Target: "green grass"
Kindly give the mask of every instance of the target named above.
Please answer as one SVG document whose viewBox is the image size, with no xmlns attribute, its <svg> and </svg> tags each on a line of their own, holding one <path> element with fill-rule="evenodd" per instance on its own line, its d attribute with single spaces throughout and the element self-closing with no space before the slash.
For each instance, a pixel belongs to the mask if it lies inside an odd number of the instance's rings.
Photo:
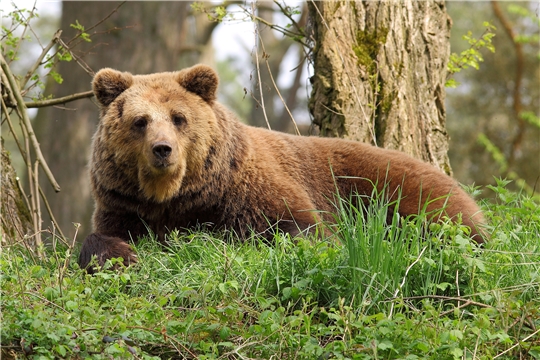
<svg viewBox="0 0 540 360">
<path fill-rule="evenodd" d="M 357 209 L 346 201 L 336 204 L 336 223 L 328 239 L 293 239 L 277 234 L 271 244 L 256 237 L 240 243 L 230 234 L 187 233 L 173 232 L 166 249 L 148 237 L 138 243 L 139 264 L 117 271 L 105 269 L 93 276 L 87 275 L 77 267 L 74 255 L 62 244 L 46 248 L 46 258 L 39 260 L 21 244 L 3 247 L 0 261 L 2 314 L 1 339 L 3 356 L 38 359 L 63 358 L 160 358 L 243 359 L 247 358 L 322 359 L 494 359 L 540 359 L 540 205 L 525 195 L 508 192 L 502 180 L 498 185 L 489 189 L 497 195 L 498 201 L 483 206 L 493 232 L 490 242 L 480 248 L 468 239 L 466 228 L 448 223 L 432 225 L 426 230 L 421 217 L 404 219 L 390 215 L 391 224 L 386 225 L 390 206 L 375 193 L 370 207 Z"/>
</svg>

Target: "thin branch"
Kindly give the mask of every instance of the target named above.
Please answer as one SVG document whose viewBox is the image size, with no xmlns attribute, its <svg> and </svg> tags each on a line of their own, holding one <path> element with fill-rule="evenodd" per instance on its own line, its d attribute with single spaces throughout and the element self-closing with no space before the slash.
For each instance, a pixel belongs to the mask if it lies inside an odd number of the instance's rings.
<svg viewBox="0 0 540 360">
<path fill-rule="evenodd" d="M 29 21 L 30 19 L 26 18 L 26 17 L 22 11 L 15 5 L 15 7 L 19 13 L 22 19 L 24 19 L 24 27 L 22 32 L 20 36 L 20 39 L 24 39 L 26 35 L 27 30 L 30 28 Z M 19 53 L 20 48 L 22 43 L 22 41 L 18 41 L 14 51 L 15 54 Z M 37 0 L 34 0 L 33 7 L 31 11 L 30 12 L 30 18 L 31 18 L 36 10 L 36 6 Z M 14 5 L 14 2 L 11 3 Z"/>
<path fill-rule="evenodd" d="M 26 111 L 25 105 L 21 95 L 20 94 L 16 81 L 11 72 L 7 63 L 2 55 L 0 53 L 0 59 L 1 67 L 8 80 L 12 92 L 17 102 L 18 107 L 21 109 L 23 123 L 27 130 L 31 140 L 38 159 L 45 173 L 52 185 L 56 192 L 60 191 L 60 187 L 56 181 L 42 154 L 40 147 L 32 127 L 30 120 Z"/>
<path fill-rule="evenodd" d="M 290 108 L 295 108 L 298 100 L 297 92 L 301 85 L 301 81 L 304 69 L 303 63 L 305 62 L 306 58 L 302 58 L 305 49 L 299 46 L 298 54 L 300 61 L 299 65 L 291 71 L 295 71 L 295 76 L 292 83 L 290 87 L 287 91 L 286 102 Z M 287 119 L 286 120 L 287 114 L 283 110 L 279 118 L 281 123 L 285 123 Z"/>
<path fill-rule="evenodd" d="M 417 296 L 405 297 L 404 300 L 413 300 L 430 299 L 434 299 L 448 301 L 454 301 L 458 302 L 461 301 L 465 301 L 470 304 L 467 305 L 474 305 L 485 308 L 492 308 L 492 306 L 482 303 L 470 300 L 465 300 L 465 298 L 461 297 L 457 297 L 438 295 L 420 295 L 422 296 Z"/>
<path fill-rule="evenodd" d="M 36 161 L 34 167 L 34 180 L 33 178 L 35 188 L 33 192 L 35 195 L 35 203 L 36 219 L 35 224 L 37 231 L 35 235 L 35 243 L 38 256 L 41 260 L 44 258 L 42 237 L 41 238 L 42 223 L 42 219 L 40 205 L 39 196 L 37 195 L 39 192 L 39 186 L 38 173 L 39 161 Z"/>
<path fill-rule="evenodd" d="M 69 46 L 61 39 L 58 39 L 58 42 L 61 46 L 63 48 L 70 53 L 70 54 L 77 64 L 91 76 L 95 75 L 93 70 L 92 70 L 88 64 L 87 64 L 71 50 Z"/>
<path fill-rule="evenodd" d="M 516 41 L 516 35 L 510 22 L 507 20 L 499 6 L 498 1 L 491 1 L 492 7 L 495 15 L 502 24 L 514 47 L 516 58 L 515 76 L 513 94 L 513 108 L 514 116 L 518 123 L 518 130 L 512 141 L 510 155 L 509 153 L 508 166 L 509 168 L 513 166 L 518 148 L 520 147 L 524 136 L 526 123 L 520 116 L 522 109 L 521 90 L 524 68 L 524 57 L 522 45 L 519 41 Z"/>
<path fill-rule="evenodd" d="M 539 329 L 537 330 L 528 336 L 523 339 L 519 341 L 511 347 L 500 353 L 496 355 L 493 359 L 495 359 L 505 354 L 513 349 L 518 346 L 523 345 L 521 344 L 537 334 L 540 333 L 540 329 Z"/>
<path fill-rule="evenodd" d="M 34 180 L 35 180 L 31 164 L 30 144 L 27 128 L 19 121 L 23 135 L 25 146 L 25 153 L 24 151 L 25 159 L 24 159 L 27 169 L 28 181 L 30 193 L 29 202 L 29 209 L 31 217 L 33 230 L 37 240 L 38 230 L 38 222 L 41 220 L 37 218 L 36 202 L 37 197 L 34 191 L 35 191 Z M 38 242 L 34 242 L 33 247 L 34 249 L 37 248 L 36 243 Z M 24 241 L 25 246 L 31 246 L 26 241 Z M 25 236 L 26 238 L 31 236 Z M 38 252 L 38 256 L 41 257 Z"/>
<path fill-rule="evenodd" d="M 124 1 L 121 3 L 114 9 L 105 17 L 101 20 L 89 28 L 84 31 L 88 32 L 94 29 L 101 24 L 110 18 L 113 14 L 117 12 L 119 8 L 123 6 L 127 1 Z M 78 37 L 79 37 L 80 34 L 68 42 L 68 44 L 72 42 L 71 41 Z"/>
<path fill-rule="evenodd" d="M 127 326 L 127 328 L 134 329 L 139 329 L 154 333 L 163 336 L 166 341 L 168 339 L 175 342 L 179 345 L 194 358 L 198 358 L 196 357 L 198 356 L 191 351 L 177 339 L 176 338 L 171 336 L 166 333 L 166 330 L 163 330 L 159 331 L 151 328 L 140 326 Z M 180 353 L 179 351 L 180 355 L 183 355 Z"/>
<path fill-rule="evenodd" d="M 70 312 L 66 310 L 66 309 L 47 299 L 41 296 L 36 293 L 29 291 L 25 291 L 24 294 L 30 295 L 38 298 L 44 302 L 49 304 L 69 314 Z"/>
<path fill-rule="evenodd" d="M 296 22 L 292 16 L 277 0 L 274 0 L 274 2 L 280 9 L 282 14 L 286 16 L 291 22 L 298 32 L 303 38 L 305 38 L 305 34 L 302 28 L 299 24 L 300 23 Z M 305 9 L 305 2 L 304 5 L 304 11 L 302 11 L 300 22 L 302 22 L 303 18 L 305 23 L 305 18 L 304 14 L 307 13 L 307 9 Z"/>
<path fill-rule="evenodd" d="M 22 90 L 30 79 L 39 66 L 41 65 L 44 58 L 51 48 L 56 44 L 59 39 L 62 32 L 62 30 L 57 30 L 53 37 L 47 46 L 48 47 L 45 47 L 40 55 L 34 64 L 27 73 L 20 85 L 20 89 Z"/>
<path fill-rule="evenodd" d="M 56 42 L 60 45 L 59 47 L 53 55 L 53 57 L 63 48 L 68 51 L 77 64 L 79 64 L 83 70 L 85 70 L 89 75 L 93 76 L 94 74 L 93 70 L 78 56 L 74 53 L 71 49 L 75 47 L 82 42 L 81 37 L 82 32 L 80 30 L 77 34 L 66 43 L 59 37 Z M 111 17 L 115 13 L 116 13 L 121 6 L 124 5 L 126 1 L 124 1 L 111 11 L 108 15 L 98 22 L 89 28 L 84 31 L 87 33 L 91 31 Z M 78 41 L 76 43 L 72 45 L 74 41 Z M 54 63 L 56 64 L 58 60 L 55 60 Z M 94 31 L 94 36 L 96 33 Z"/>
<path fill-rule="evenodd" d="M 267 66 L 269 75 L 273 85 L 286 110 L 287 111 L 294 126 L 296 131 L 297 135 L 301 135 L 297 125 L 295 120 L 280 92 L 276 83 L 275 83 L 271 68 L 268 59 L 268 57 L 265 57 L 265 61 Z M 263 53 L 266 53 L 264 46 L 264 45 L 260 36 L 257 32 L 257 35 L 259 35 L 259 42 L 261 45 L 263 49 Z"/>
<path fill-rule="evenodd" d="M 272 130 L 266 113 L 264 102 L 264 98 L 263 94 L 262 83 L 260 73 L 259 58 L 258 49 L 258 45 L 259 41 L 258 40 L 259 36 L 258 23 L 254 22 L 255 41 L 256 61 L 257 73 L 260 93 L 261 99 L 262 108 L 266 123 L 267 123 L 268 129 Z M 255 3 L 252 3 L 252 11 L 254 15 L 255 9 Z"/>
<path fill-rule="evenodd" d="M 39 192 L 43 202 L 44 202 L 46 208 L 54 227 L 58 230 L 62 239 L 66 239 L 66 238 L 61 229 L 58 223 L 55 218 L 52 210 L 44 192 L 41 187 L 40 185 L 39 188 Z"/>
<path fill-rule="evenodd" d="M 306 47 L 308 47 L 308 45 L 303 41 L 299 39 L 302 37 L 302 34 L 292 32 L 278 25 L 273 24 L 262 18 L 252 13 L 250 16 L 254 22 L 260 22 L 274 30 L 279 32 Z"/>
<path fill-rule="evenodd" d="M 15 141 L 19 151 L 25 160 L 26 160 L 26 155 L 24 150 L 18 138 L 13 126 L 9 112 L 3 98 L 1 98 L 1 106 L 2 112 L 6 119 L 9 128 Z"/>
<path fill-rule="evenodd" d="M 93 91 L 85 91 L 87 92 L 78 93 L 59 98 L 54 99 L 37 101 L 31 102 L 24 102 L 26 108 L 38 108 L 57 105 L 64 104 L 73 101 L 85 98 L 90 98 L 94 96 Z"/>
<path fill-rule="evenodd" d="M 407 276 L 410 270 L 420 259 L 425 251 L 427 247 L 424 247 L 421 251 L 420 253 L 415 260 L 415 261 L 410 264 L 407 268 L 401 283 L 394 293 L 393 298 L 397 298 L 397 296 L 402 289 L 404 285 L 407 278 Z M 389 318 L 392 318 L 392 316 L 394 309 L 394 302 L 392 302 L 391 309 L 389 314 Z"/>
</svg>

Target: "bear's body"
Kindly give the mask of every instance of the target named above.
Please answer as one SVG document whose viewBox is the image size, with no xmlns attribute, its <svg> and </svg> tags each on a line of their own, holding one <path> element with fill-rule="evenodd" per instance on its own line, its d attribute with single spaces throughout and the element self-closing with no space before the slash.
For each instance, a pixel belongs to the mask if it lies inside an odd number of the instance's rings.
<svg viewBox="0 0 540 360">
<path fill-rule="evenodd" d="M 387 150 L 356 142 L 339 139 L 294 136 L 244 125 L 230 112 L 215 101 L 218 80 L 215 72 L 206 66 L 199 65 L 179 72 L 136 76 L 104 68 L 93 79 L 94 94 L 102 107 L 101 119 L 94 138 L 91 165 L 91 182 L 96 205 L 94 216 L 94 231 L 84 242 L 79 260 L 81 267 L 87 267 L 93 254 L 101 265 L 110 257 L 123 257 L 127 263 L 136 260 L 128 241 L 147 233 L 149 228 L 162 238 L 167 231 L 208 223 L 217 228 L 233 229 L 241 236 L 251 231 L 262 233 L 278 228 L 294 235 L 311 227 L 322 220 L 330 220 L 336 193 L 347 196 L 353 191 L 370 196 L 375 182 L 380 190 L 387 183 L 387 194 L 403 193 L 398 212 L 403 215 L 416 214 L 429 199 L 427 210 L 436 216 L 445 215 L 454 218 L 461 213 L 463 223 L 471 227 L 471 234 L 478 242 L 482 240 L 478 226 L 483 224 L 482 214 L 474 201 L 449 177 L 431 166 L 397 151 Z"/>
</svg>

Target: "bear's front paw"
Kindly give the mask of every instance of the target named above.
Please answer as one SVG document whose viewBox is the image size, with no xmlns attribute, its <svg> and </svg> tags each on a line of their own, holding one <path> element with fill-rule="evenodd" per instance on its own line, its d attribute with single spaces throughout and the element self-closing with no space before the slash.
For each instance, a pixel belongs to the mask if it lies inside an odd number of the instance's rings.
<svg viewBox="0 0 540 360">
<path fill-rule="evenodd" d="M 96 256 L 98 265 L 102 267 L 108 259 L 115 258 L 123 258 L 123 262 L 125 266 L 132 264 L 137 262 L 137 257 L 132 248 L 126 241 L 120 238 L 108 236 L 97 233 L 93 233 L 86 238 L 81 249 L 78 262 L 80 267 L 87 270 L 90 274 L 94 273 L 96 269 L 90 265 L 93 256 Z"/>
</svg>

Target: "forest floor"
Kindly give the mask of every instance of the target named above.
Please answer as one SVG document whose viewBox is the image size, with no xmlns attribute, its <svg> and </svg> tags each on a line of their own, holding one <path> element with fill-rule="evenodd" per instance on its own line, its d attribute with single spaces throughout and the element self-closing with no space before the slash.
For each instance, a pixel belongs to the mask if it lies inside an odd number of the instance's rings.
<svg viewBox="0 0 540 360">
<path fill-rule="evenodd" d="M 166 247 L 160 246 L 149 236 L 140 240 L 136 247 L 139 263 L 126 268 L 113 261 L 92 277 L 77 267 L 76 251 L 53 238 L 41 259 L 22 244 L 3 246 L 0 260 L 1 282 L 1 358 L 100 358 L 297 359 L 540 359 L 540 206 L 537 200 L 507 190 L 505 181 L 484 190 L 492 192 L 497 199 L 482 204 L 492 236 L 484 245 L 479 246 L 467 237 L 468 228 L 448 223 L 425 226 L 422 217 L 402 219 L 395 215 L 392 225 L 384 222 L 390 205 L 376 199 L 367 211 L 342 204 L 336 206 L 336 224 L 329 239 L 304 238 L 296 239 L 277 234 L 270 243 L 257 237 L 241 242 L 231 234 L 212 234 L 202 229 L 188 233 L 173 231 Z"/>
</svg>

